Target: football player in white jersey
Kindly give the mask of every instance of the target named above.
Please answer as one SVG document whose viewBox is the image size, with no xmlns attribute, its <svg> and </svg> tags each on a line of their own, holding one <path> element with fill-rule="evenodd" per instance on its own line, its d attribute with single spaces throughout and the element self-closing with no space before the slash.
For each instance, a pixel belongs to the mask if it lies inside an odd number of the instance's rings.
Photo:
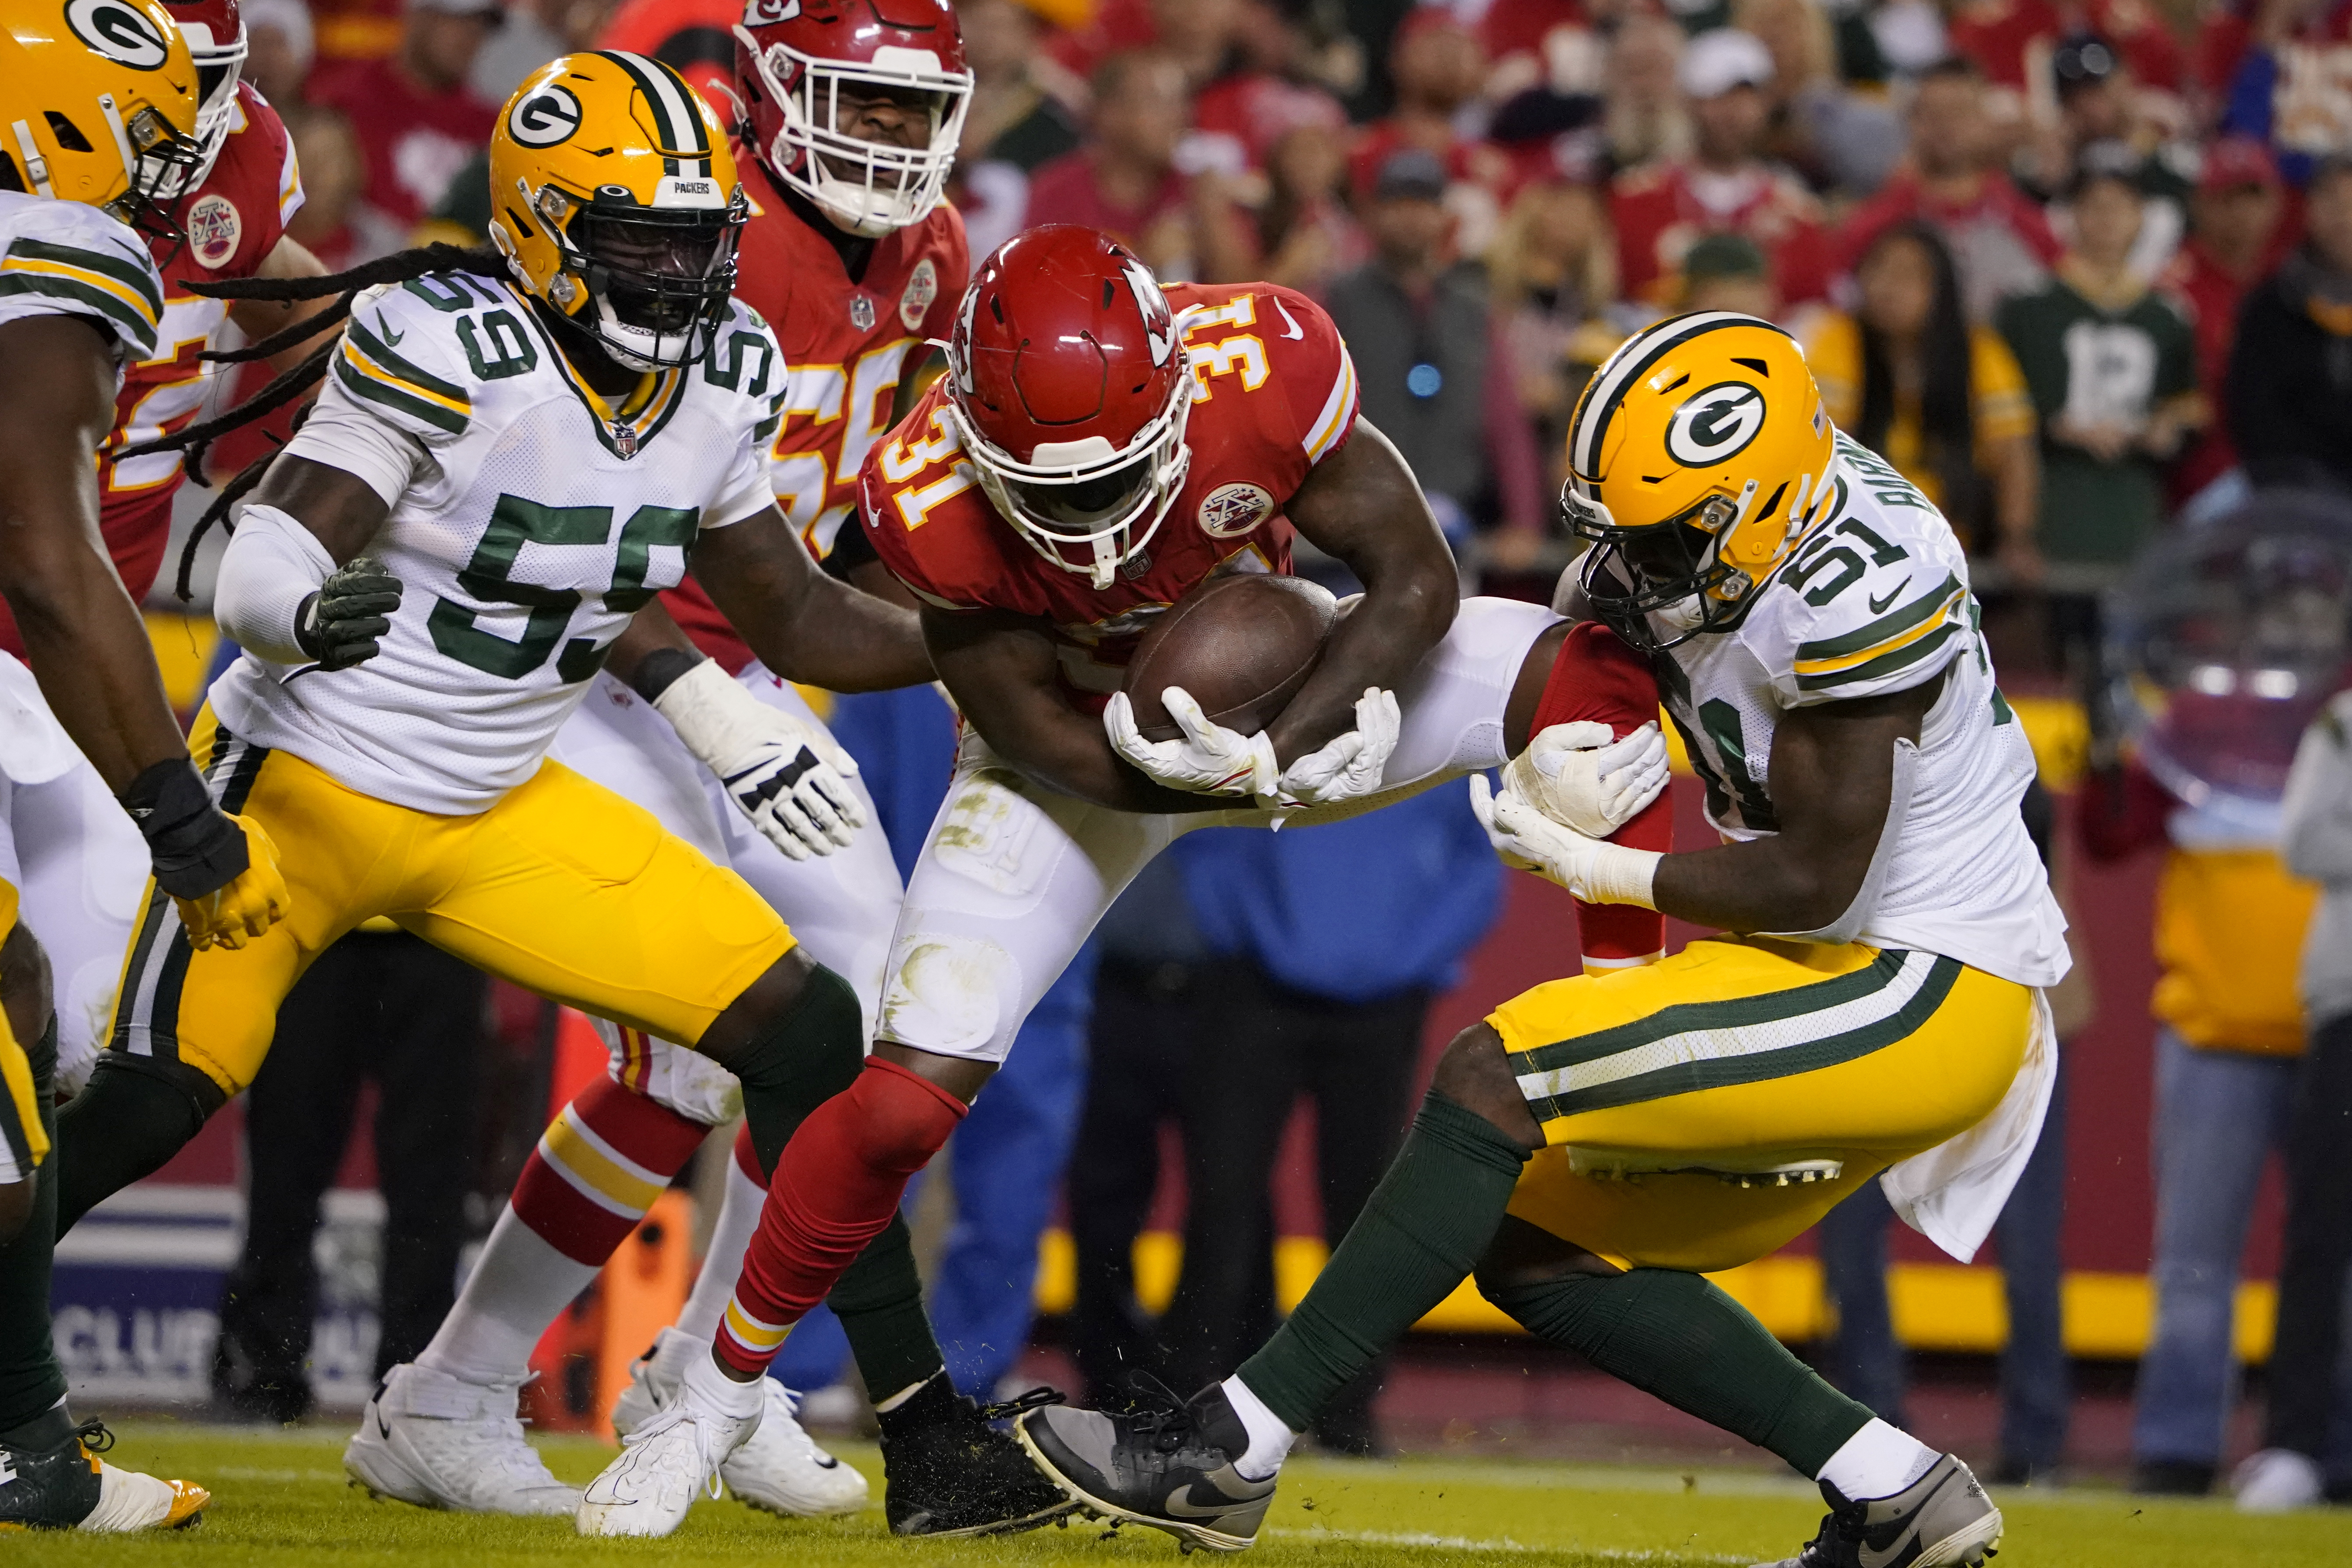
<svg viewBox="0 0 2352 1568">
<path fill-rule="evenodd" d="M 599 51 L 555 60 L 519 89 L 492 140 L 499 257 L 435 250 L 372 265 L 310 417 L 254 490 L 222 567 L 217 613 L 246 654 L 216 684 L 195 740 L 215 795 L 301 847 L 289 921 L 236 954 L 194 951 L 173 910 L 152 900 L 133 938 L 112 1046 L 66 1121 L 108 1131 L 65 1143 L 62 1223 L 164 1160 L 258 1068 L 280 998 L 317 952 L 361 921 L 381 914 L 488 970 L 629 1027 L 694 1045 L 736 1072 L 754 1141 L 779 1149 L 803 1111 L 856 1076 L 863 1054 L 859 1003 L 841 978 L 812 961 L 754 892 L 635 807 L 544 755 L 634 613 L 694 569 L 772 668 L 844 690 L 910 684 L 930 674 L 911 616 L 822 576 L 776 507 L 763 458 L 786 395 L 785 366 L 766 324 L 731 298 L 736 237 L 749 207 L 716 118 L 671 69 L 637 56 Z M 243 298 L 342 287 L 348 277 L 207 286 Z M 514 1426 L 513 1386 L 471 1395 L 505 1400 L 488 1418 Z M 807 796 L 828 826 L 848 797 Z"/>
<path fill-rule="evenodd" d="M 73 1422 L 48 1329 L 48 1289 L 58 1183 L 51 1103 L 58 1043 L 49 963 L 36 937 L 47 889 L 19 910 L 19 893 L 47 863 L 68 857 L 91 801 L 112 793 L 145 836 L 159 904 L 173 906 L 193 939 L 221 953 L 263 935 L 286 903 L 268 836 L 224 812 L 205 791 L 168 704 L 144 629 L 100 541 L 94 457 L 110 428 L 123 367 L 153 353 L 163 289 L 132 222 L 162 222 L 156 195 L 197 161 L 195 65 L 168 12 L 146 0 L 27 0 L 0 16 L 0 118 L 15 127 L 0 164 L 0 406 L 10 437 L 0 458 L 0 586 L 22 629 L 31 669 L 0 654 L 0 1526 L 121 1531 L 189 1522 L 207 1503 L 205 1489 L 104 1466 L 102 1426 Z"/>
<path fill-rule="evenodd" d="M 814 546 L 832 544 L 877 417 L 889 415 L 894 380 L 921 356 L 925 331 L 943 333 L 968 272 L 960 218 L 938 199 L 971 86 L 948 0 L 926 0 L 845 30 L 833 16 L 751 5 L 739 32 L 736 83 L 751 114 L 734 146 L 755 210 L 744 231 L 739 298 L 762 308 L 789 355 L 796 389 L 771 452 L 778 502 Z M 736 1116 L 737 1087 L 723 1068 L 684 1047 L 599 1020 L 613 1065 L 561 1110 L 532 1153 L 451 1311 L 413 1363 L 392 1368 L 346 1453 L 347 1468 L 379 1492 L 429 1506 L 511 1513 L 571 1512 L 580 1500 L 523 1446 L 507 1406 L 543 1332 L 587 1286 L 714 1126 Z M 691 584 L 663 597 L 696 641 L 649 605 L 552 744 L 550 756 L 651 811 L 671 830 L 743 877 L 787 919 L 811 953 L 853 985 L 872 1030 L 900 898 L 900 879 L 882 833 L 849 831 L 874 814 L 865 784 L 800 693 L 761 666 Z M 835 1300 L 880 1419 L 889 1523 L 901 1533 L 959 1534 L 1063 1509 L 1061 1495 L 952 1388 L 922 1313 L 904 1310 L 920 1290 L 903 1221 L 863 1254 Z M 675 1325 L 659 1331 L 613 1412 L 620 1434 L 654 1416 L 688 1359 L 707 1355 L 766 1194 L 751 1141 L 739 1136 L 701 1270 Z M 724 1463 L 726 1490 L 752 1506 L 795 1517 L 855 1512 L 866 1505 L 866 1479 L 815 1445 L 796 1422 L 793 1394 L 771 1378 L 760 1430 Z M 816 151 L 850 142 L 925 171 L 886 201 L 829 175 Z M 828 760 L 781 790 L 776 776 L 805 756 Z M 809 393 L 849 368 L 849 392 Z M 908 374 L 896 400 L 906 405 L 920 384 Z"/>
<path fill-rule="evenodd" d="M 1571 420 L 1567 514 L 1592 547 L 1561 608 L 1598 617 L 1651 657 L 1725 843 L 1667 856 L 1597 841 L 1563 824 L 1550 780 L 1515 764 L 1497 797 L 1475 777 L 1472 795 L 1501 854 L 1591 900 L 1643 906 L 1728 932 L 1643 967 L 1555 981 L 1504 1004 L 1450 1046 L 1403 1152 L 1298 1310 L 1234 1377 L 1143 1419 L 1064 1409 L 1024 1417 L 1024 1439 L 1087 1507 L 1228 1550 L 1254 1538 L 1287 1447 L 1331 1394 L 1467 1276 L 1524 1326 L 1664 1399 L 1775 1452 L 1819 1484 L 1832 1510 L 1793 1568 L 1979 1564 L 1999 1542 L 2001 1517 L 1969 1472 L 1829 1388 L 1703 1276 L 1768 1254 L 1874 1177 L 1906 1219 L 1962 1261 L 1981 1243 L 2039 1134 L 2054 1057 L 2042 991 L 2066 971 L 2063 923 L 2018 810 L 2035 764 L 1985 657 L 1961 549 L 1939 513 L 1888 466 L 1834 430 L 1794 340 L 1757 318 L 1717 311 L 1671 319 L 1629 340 L 1592 378 Z"/>
</svg>

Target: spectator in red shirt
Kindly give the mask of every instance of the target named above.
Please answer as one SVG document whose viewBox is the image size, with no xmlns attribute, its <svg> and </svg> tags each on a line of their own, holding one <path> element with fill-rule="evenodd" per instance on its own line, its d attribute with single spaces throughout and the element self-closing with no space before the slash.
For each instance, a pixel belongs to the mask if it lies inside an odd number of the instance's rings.
<svg viewBox="0 0 2352 1568">
<path fill-rule="evenodd" d="M 2229 434 L 2226 398 L 2227 377 L 2239 310 L 2246 289 L 2270 270 L 2278 258 L 2284 187 L 2275 162 L 2264 145 L 2245 137 L 2228 137 L 2208 148 L 2193 204 L 2191 234 L 2160 282 L 2193 326 L 2202 388 L 2216 415 L 2193 439 L 2170 477 L 2171 502 L 2180 508 L 2237 467 L 2237 456 Z"/>
<path fill-rule="evenodd" d="M 1830 276 L 1830 253 L 1819 204 L 1790 174 L 1759 156 L 1769 125 L 1773 63 L 1769 52 L 1754 36 L 1725 27 L 1693 38 L 1679 67 L 1679 79 L 1694 124 L 1696 142 L 1692 158 L 1649 165 L 1619 176 L 1612 204 L 1622 284 L 1629 295 L 1671 306 L 1680 290 L 1679 269 L 1685 255 L 1701 236 L 1732 232 L 1750 239 L 1769 258 L 1783 301 L 1791 305 L 1823 297 Z"/>
<path fill-rule="evenodd" d="M 342 112 L 358 138 L 365 169 L 361 208 L 353 215 L 362 252 L 382 254 L 402 247 L 416 223 L 434 207 L 490 136 L 498 110 L 473 95 L 465 84 L 476 55 L 504 15 L 495 0 L 408 0 L 399 47 L 387 58 L 344 62 L 318 71 L 310 84 L 310 100 Z"/>
<path fill-rule="evenodd" d="M 1433 153 L 1444 162 L 1452 183 L 1479 178 L 1474 144 L 1460 134 L 1458 120 L 1464 109 L 1480 98 L 1485 83 L 1486 57 L 1476 37 L 1442 6 L 1425 6 L 1413 12 L 1398 29 L 1389 62 L 1396 100 L 1391 114 L 1367 126 L 1353 156 L 1353 181 L 1359 191 L 1370 191 L 1391 153 L 1411 146 Z"/>
<path fill-rule="evenodd" d="M 1954 253 L 1969 321 L 1986 323 L 2002 299 L 2041 289 L 2061 249 L 2041 208 L 2021 194 L 1999 167 L 2000 143 L 1986 110 L 1982 75 L 1970 60 L 1955 56 L 1921 74 L 1909 112 L 1909 168 L 1898 172 L 1881 193 L 1852 212 L 1838 237 L 1839 271 L 1848 271 L 1883 229 L 1903 220 L 1923 221 L 1935 227 Z"/>
<path fill-rule="evenodd" d="M 1173 58 L 1151 48 L 1117 53 L 1103 60 L 1093 77 L 1089 142 L 1080 150 L 1043 164 L 1031 178 L 1024 227 L 1050 222 L 1082 224 L 1109 233 L 1129 247 L 1162 279 L 1238 279 L 1248 272 L 1251 247 L 1219 175 L 1205 174 L 1189 178 L 1177 167 L 1177 152 L 1188 128 L 1191 108 L 1183 66 Z"/>
<path fill-rule="evenodd" d="M 1237 167 L 1264 171 L 1276 143 L 1297 129 L 1312 126 L 1335 132 L 1347 125 L 1347 113 L 1336 96 L 1310 78 L 1320 48 L 1318 12 L 1293 0 L 1245 0 L 1234 36 L 1236 66 L 1199 91 L 1192 110 L 1195 143 L 1214 139 L 1225 144 L 1216 157 Z"/>
</svg>

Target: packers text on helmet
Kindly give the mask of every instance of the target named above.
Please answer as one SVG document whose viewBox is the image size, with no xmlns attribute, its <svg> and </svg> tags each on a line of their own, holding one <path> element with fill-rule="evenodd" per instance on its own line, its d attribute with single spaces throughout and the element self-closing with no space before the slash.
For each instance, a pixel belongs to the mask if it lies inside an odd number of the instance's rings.
<svg viewBox="0 0 2352 1568">
<path fill-rule="evenodd" d="M 1579 400 L 1570 423 L 1563 509 L 1571 530 L 1594 546 L 1585 554 L 1580 579 L 1596 613 L 1636 647 L 1662 649 L 1727 623 L 1832 500 L 1831 473 L 1835 435 L 1801 350 L 1786 331 L 1753 316 L 1713 310 L 1668 319 L 1632 337 L 1596 372 Z"/>
<path fill-rule="evenodd" d="M 525 80 L 502 110 L 490 143 L 491 237 L 523 289 L 624 365 L 646 371 L 690 363 L 703 354 L 733 292 L 738 237 L 750 210 L 724 134 L 714 113 L 672 68 L 644 57 L 614 50 L 560 57 Z"/>
</svg>

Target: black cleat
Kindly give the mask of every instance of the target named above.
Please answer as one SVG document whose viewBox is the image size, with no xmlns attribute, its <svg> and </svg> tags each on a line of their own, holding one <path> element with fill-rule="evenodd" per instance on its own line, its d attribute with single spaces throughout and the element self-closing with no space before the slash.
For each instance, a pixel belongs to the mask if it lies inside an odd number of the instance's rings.
<svg viewBox="0 0 2352 1568">
<path fill-rule="evenodd" d="M 1832 1509 L 1818 1534 L 1794 1557 L 1762 1568 L 1978 1568 L 1996 1553 L 2002 1533 L 2002 1517 L 1966 1463 L 1947 1453 L 1911 1486 L 1887 1498 L 1852 1502 L 1825 1481 L 1821 1488 Z"/>
<path fill-rule="evenodd" d="M 1034 1529 L 1072 1511 L 1076 1505 L 1035 1464 L 1014 1438 L 990 1423 L 1063 1396 L 1041 1388 L 1008 1405 L 982 1405 L 954 1394 L 942 1372 L 900 1406 L 879 1415 L 886 1477 L 885 1511 L 895 1534 L 953 1538 L 1008 1533 Z"/>
<path fill-rule="evenodd" d="M 211 1495 L 204 1489 L 180 1480 L 166 1481 L 104 1464 L 98 1456 L 112 1447 L 113 1438 L 100 1421 L 69 1426 L 61 1408 L 16 1434 L 22 1442 L 0 1442 L 0 1532 L 31 1529 L 66 1529 L 114 1533 L 157 1528 L 177 1529 L 198 1522 Z"/>
<path fill-rule="evenodd" d="M 1251 1481 L 1238 1475 L 1232 1459 L 1247 1447 L 1246 1431 L 1219 1385 L 1213 1384 L 1185 1402 L 1151 1380 L 1157 1397 L 1143 1390 L 1139 1378 L 1138 1407 L 1124 1415 L 1068 1408 L 1041 1409 L 1024 1416 L 1015 1430 L 1033 1457 L 1092 1516 L 1144 1525 L 1175 1535 L 1184 1547 L 1238 1552 L 1253 1544 L 1276 1489 L 1276 1479 Z"/>
</svg>

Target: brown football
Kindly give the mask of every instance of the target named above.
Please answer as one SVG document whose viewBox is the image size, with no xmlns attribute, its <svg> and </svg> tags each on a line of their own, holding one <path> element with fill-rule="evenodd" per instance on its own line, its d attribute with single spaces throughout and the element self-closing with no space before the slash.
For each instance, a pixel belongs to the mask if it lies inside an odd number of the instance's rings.
<svg viewBox="0 0 2352 1568">
<path fill-rule="evenodd" d="M 1242 573 L 1213 579 L 1186 595 L 1146 629 L 1126 669 L 1124 683 L 1139 732 L 1150 741 L 1175 740 L 1182 733 L 1162 704 L 1162 690 L 1180 686 L 1196 699 L 1210 720 L 1247 735 L 1265 730 L 1313 674 L 1338 610 L 1331 593 L 1305 578 Z"/>
</svg>

